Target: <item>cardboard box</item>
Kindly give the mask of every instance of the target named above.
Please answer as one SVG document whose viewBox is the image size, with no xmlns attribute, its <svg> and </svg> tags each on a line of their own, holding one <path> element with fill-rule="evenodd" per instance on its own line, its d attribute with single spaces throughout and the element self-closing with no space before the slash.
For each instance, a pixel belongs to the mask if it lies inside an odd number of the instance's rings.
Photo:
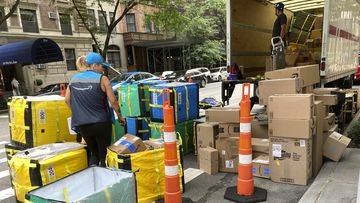
<svg viewBox="0 0 360 203">
<path fill-rule="evenodd" d="M 262 139 L 256 138 L 252 138 L 252 150 L 253 152 L 257 152 L 267 154 L 269 154 L 269 139 Z"/>
<path fill-rule="evenodd" d="M 109 149 L 118 154 L 126 154 L 138 152 L 145 151 L 147 148 L 143 142 L 139 137 L 128 134 L 127 134 L 110 146 Z"/>
<path fill-rule="evenodd" d="M 269 161 L 269 157 L 268 155 L 266 156 L 260 156 L 254 159 L 253 159 L 252 163 L 253 169 L 252 168 L 253 176 L 265 178 L 270 178 L 270 170 Z"/>
<path fill-rule="evenodd" d="M 323 162 L 323 125 L 325 114 L 325 106 L 324 106 L 322 101 L 315 101 L 314 105 L 316 121 L 316 133 L 313 137 L 312 158 L 312 166 L 313 164 L 312 172 L 313 176 L 316 176 L 320 170 L 322 166 Z"/>
<path fill-rule="evenodd" d="M 219 165 L 218 160 L 218 150 L 210 147 L 205 147 L 207 148 L 199 148 L 199 165 L 200 169 L 207 173 L 211 175 L 218 173 L 218 169 Z"/>
<path fill-rule="evenodd" d="M 302 89 L 302 93 L 305 94 L 309 94 L 313 93 L 314 88 L 311 84 L 311 86 L 303 87 Z"/>
<path fill-rule="evenodd" d="M 259 104 L 262 105 L 268 105 L 268 100 L 270 96 L 278 94 L 297 94 L 301 93 L 302 89 L 301 90 L 302 83 L 301 85 L 302 81 L 298 78 L 290 78 L 286 79 L 265 80 L 259 82 L 258 91 L 259 89 Z"/>
<path fill-rule="evenodd" d="M 335 113 L 329 113 L 324 119 L 323 127 L 323 131 L 326 132 L 328 131 L 335 126 Z"/>
<path fill-rule="evenodd" d="M 334 91 L 339 91 L 339 88 L 315 88 L 313 92 L 315 93 L 313 94 L 320 95 L 328 95 L 332 93 Z"/>
<path fill-rule="evenodd" d="M 338 125 L 334 125 L 328 132 L 323 132 L 323 143 L 324 145 L 326 141 L 331 134 L 335 132 L 338 132 Z"/>
<path fill-rule="evenodd" d="M 315 121 L 316 117 L 308 120 L 301 120 L 279 119 L 275 119 L 269 120 L 269 137 L 277 137 L 292 138 L 311 139 L 316 130 Z"/>
<path fill-rule="evenodd" d="M 219 126 L 219 130 L 218 137 L 238 137 L 240 132 L 240 124 L 238 123 L 220 123 Z"/>
<path fill-rule="evenodd" d="M 312 174 L 312 140 L 285 138 L 270 137 L 270 164 L 271 180 L 275 182 L 279 182 L 292 184 L 303 185 L 307 185 L 308 181 Z"/>
<path fill-rule="evenodd" d="M 268 79 L 273 79 L 292 78 L 297 77 L 302 79 L 303 81 L 303 86 L 301 87 L 304 87 L 316 84 L 320 82 L 320 78 L 319 65 L 317 64 L 315 65 L 301 66 L 288 68 L 267 72 L 265 74 L 265 78 Z"/>
<path fill-rule="evenodd" d="M 297 63 L 296 62 L 298 56 L 298 52 L 295 52 L 291 53 L 286 53 L 285 56 L 285 60 L 286 66 L 293 66 Z"/>
<path fill-rule="evenodd" d="M 208 109 L 205 114 L 206 116 L 206 122 L 210 122 L 229 123 L 240 123 L 240 109 L 238 108 L 228 108 L 216 107 L 214 108 Z"/>
<path fill-rule="evenodd" d="M 266 65 L 265 63 L 266 73 L 268 71 L 272 71 L 273 70 L 272 65 L 273 67 L 272 61 L 272 57 L 270 56 L 266 56 Z"/>
<path fill-rule="evenodd" d="M 143 142 L 147 148 L 147 149 L 152 150 L 157 149 L 164 148 L 164 141 L 161 137 L 161 139 L 157 139 L 147 140 L 143 141 Z"/>
<path fill-rule="evenodd" d="M 329 106 L 333 106 L 338 104 L 338 96 L 336 95 L 315 95 L 315 100 L 322 101 L 324 102 L 324 105 Z"/>
<path fill-rule="evenodd" d="M 315 30 L 319 30 L 323 28 L 322 24 L 323 26 L 323 16 L 318 16 L 317 18 L 316 16 L 315 25 L 314 23 L 314 28 Z"/>
<path fill-rule="evenodd" d="M 338 161 L 341 159 L 342 155 L 349 144 L 350 144 L 351 140 L 351 139 L 336 132 L 333 132 L 326 141 L 324 145 L 324 148 L 323 155 L 328 158 L 332 160 L 337 162 Z"/>
<path fill-rule="evenodd" d="M 197 125 L 197 147 L 198 149 L 202 147 L 207 147 L 207 146 L 215 148 L 215 137 L 218 135 L 219 131 L 219 123 L 215 122 L 208 122 L 206 123 L 202 123 Z"/>
<path fill-rule="evenodd" d="M 252 158 L 254 159 L 260 156 L 269 156 L 269 153 L 266 153 L 253 151 Z"/>
<path fill-rule="evenodd" d="M 219 171 L 222 172 L 238 173 L 239 151 L 239 137 L 228 137 L 226 138 L 220 138 L 216 140 L 216 146 L 219 152 Z"/>
<path fill-rule="evenodd" d="M 254 138 L 259 138 L 268 139 L 268 123 L 260 122 L 256 119 L 254 119 L 251 124 L 251 130 L 253 139 Z"/>
<path fill-rule="evenodd" d="M 280 95 L 270 96 L 269 100 L 268 113 L 269 119 L 301 119 L 308 120 L 312 119 L 314 113 L 313 105 L 314 107 L 314 96 L 311 94 L 297 94 L 292 95 Z"/>
</svg>

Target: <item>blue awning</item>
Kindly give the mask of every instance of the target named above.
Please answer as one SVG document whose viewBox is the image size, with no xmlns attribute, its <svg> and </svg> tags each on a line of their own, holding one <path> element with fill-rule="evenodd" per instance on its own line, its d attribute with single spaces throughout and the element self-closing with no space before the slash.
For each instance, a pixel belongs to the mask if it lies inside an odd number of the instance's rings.
<svg viewBox="0 0 360 203">
<path fill-rule="evenodd" d="M 35 39 L 6 44 L 7 45 L 0 46 L 0 66 L 16 64 L 28 65 L 33 64 L 43 64 L 51 62 L 63 61 L 63 56 L 60 47 L 53 40 L 45 38 L 38 38 L 40 39 Z"/>
</svg>

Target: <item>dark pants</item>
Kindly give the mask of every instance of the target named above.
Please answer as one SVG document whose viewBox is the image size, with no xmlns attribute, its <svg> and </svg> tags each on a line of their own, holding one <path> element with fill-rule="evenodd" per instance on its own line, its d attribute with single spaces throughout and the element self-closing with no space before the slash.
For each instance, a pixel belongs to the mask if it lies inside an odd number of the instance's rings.
<svg viewBox="0 0 360 203">
<path fill-rule="evenodd" d="M 99 165 L 99 161 L 100 162 L 100 166 L 105 167 L 106 167 L 105 160 L 107 151 L 107 147 L 111 144 L 111 140 L 112 126 L 111 122 L 107 122 L 103 123 L 98 123 L 79 126 L 79 130 L 82 137 L 84 138 L 91 153 L 89 164 L 92 165 Z"/>
</svg>

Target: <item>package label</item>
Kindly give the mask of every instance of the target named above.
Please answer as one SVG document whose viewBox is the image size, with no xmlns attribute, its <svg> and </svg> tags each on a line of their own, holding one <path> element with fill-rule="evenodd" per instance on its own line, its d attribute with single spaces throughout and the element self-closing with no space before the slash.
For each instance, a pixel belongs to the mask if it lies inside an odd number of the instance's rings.
<svg viewBox="0 0 360 203">
<path fill-rule="evenodd" d="M 182 103 L 182 94 L 180 91 L 178 94 L 178 105 L 181 105 Z"/>
<path fill-rule="evenodd" d="M 57 180 L 56 179 L 56 176 L 55 171 L 53 166 L 49 166 L 47 169 L 48 174 L 48 178 L 50 182 L 53 181 Z"/>
<path fill-rule="evenodd" d="M 234 168 L 234 164 L 233 160 L 226 160 L 225 163 L 225 167 L 228 168 Z"/>
<path fill-rule="evenodd" d="M 39 123 L 42 124 L 46 124 L 46 113 L 44 109 L 40 109 L 39 112 Z"/>
<path fill-rule="evenodd" d="M 300 147 L 305 147 L 306 146 L 305 142 L 306 144 L 305 140 L 300 140 Z"/>
<path fill-rule="evenodd" d="M 274 157 L 279 157 L 280 159 L 281 155 L 281 150 L 282 152 L 281 147 L 282 149 L 281 144 L 273 144 L 272 147 L 272 153 Z"/>
</svg>

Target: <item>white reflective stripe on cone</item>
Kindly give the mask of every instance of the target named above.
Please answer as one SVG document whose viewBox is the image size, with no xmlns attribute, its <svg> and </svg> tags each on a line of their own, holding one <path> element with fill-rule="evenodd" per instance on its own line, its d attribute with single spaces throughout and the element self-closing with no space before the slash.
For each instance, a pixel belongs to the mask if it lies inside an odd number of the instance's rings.
<svg viewBox="0 0 360 203">
<path fill-rule="evenodd" d="M 176 142 L 176 133 L 174 132 L 164 132 L 164 141 L 165 143 L 169 143 Z"/>
<path fill-rule="evenodd" d="M 251 123 L 240 123 L 240 132 L 246 133 L 250 133 L 251 131 Z"/>
<path fill-rule="evenodd" d="M 239 163 L 242 164 L 251 164 L 252 162 L 252 154 L 248 155 L 245 155 L 239 154 Z"/>
<path fill-rule="evenodd" d="M 176 166 L 165 166 L 165 175 L 168 176 L 173 176 L 178 175 L 178 165 L 174 165 Z"/>
</svg>

